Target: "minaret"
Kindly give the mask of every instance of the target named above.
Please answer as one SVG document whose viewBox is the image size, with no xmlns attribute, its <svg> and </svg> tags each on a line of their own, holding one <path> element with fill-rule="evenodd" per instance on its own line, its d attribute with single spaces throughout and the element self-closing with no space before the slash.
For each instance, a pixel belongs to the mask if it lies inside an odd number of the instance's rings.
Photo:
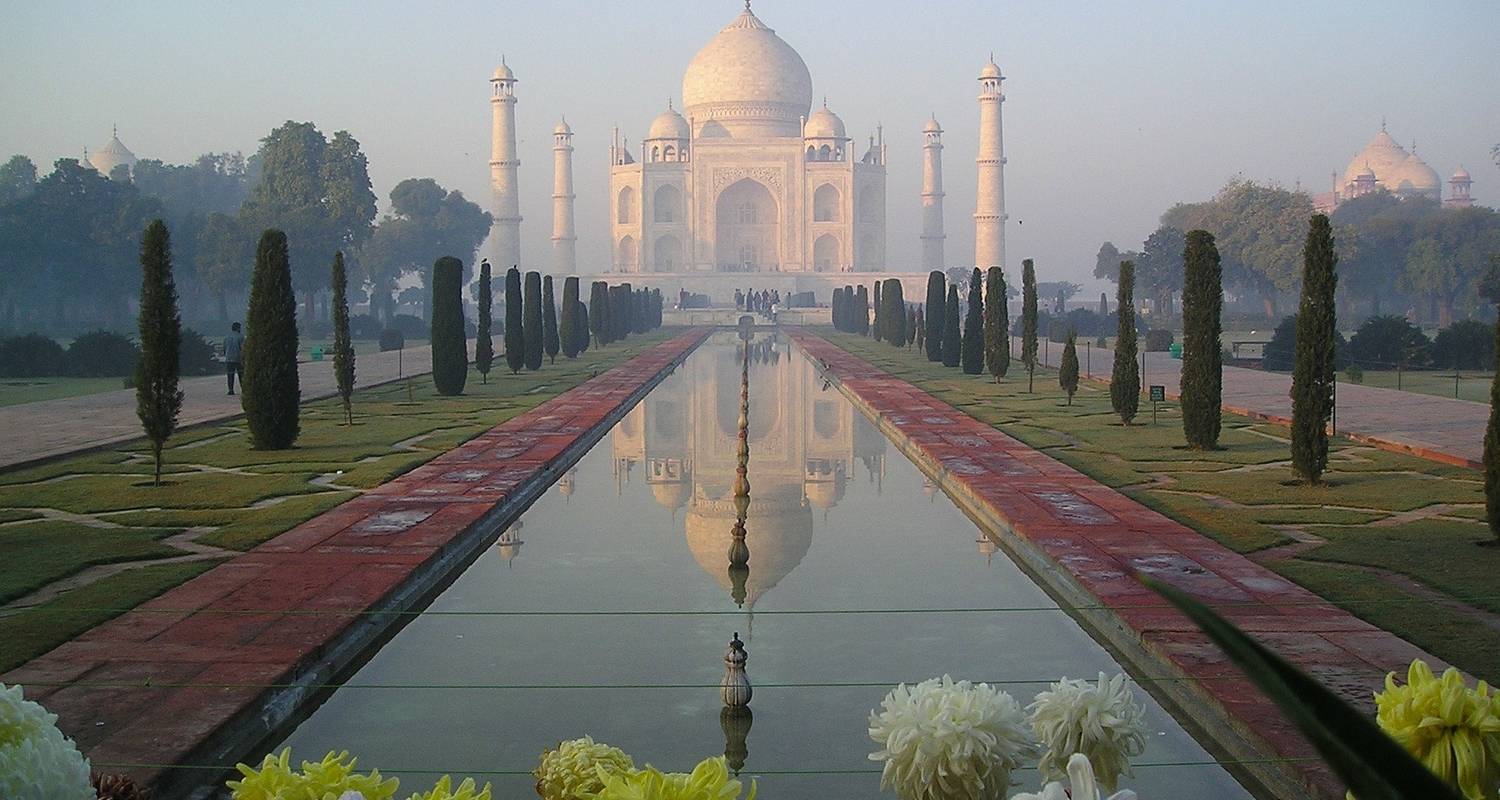
<svg viewBox="0 0 1500 800">
<path fill-rule="evenodd" d="M 977 162 L 977 198 L 975 219 L 975 265 L 983 269 L 992 266 L 1005 266 L 1004 224 L 1006 220 L 1003 177 L 1005 160 L 1003 150 L 1001 105 L 1005 99 L 1002 88 L 1003 75 L 991 56 L 990 60 L 983 68 L 979 77 L 981 91 L 978 99 L 980 107 L 980 126 Z"/>
<path fill-rule="evenodd" d="M 1472 179 L 1467 170 L 1461 164 L 1449 181 L 1450 191 L 1450 197 L 1443 202 L 1444 206 L 1455 208 L 1465 208 L 1472 207 L 1473 201 L 1471 194 Z"/>
<path fill-rule="evenodd" d="M 522 218 L 519 211 L 518 168 L 515 116 L 516 99 L 514 94 L 515 76 L 502 58 L 502 65 L 496 69 L 492 78 L 492 154 L 490 159 L 493 222 L 489 248 L 498 270 L 502 272 L 512 266 L 521 266 L 519 229 Z"/>
<path fill-rule="evenodd" d="M 576 272 L 576 238 L 574 220 L 574 200 L 572 162 L 572 131 L 564 119 L 554 128 L 554 149 L 553 232 L 553 275 L 570 275 Z"/>
<path fill-rule="evenodd" d="M 922 268 L 928 270 L 941 270 L 945 268 L 944 247 L 945 242 L 941 153 L 943 148 L 941 141 L 942 130 L 934 115 L 924 127 L 924 147 L 922 206 Z"/>
</svg>

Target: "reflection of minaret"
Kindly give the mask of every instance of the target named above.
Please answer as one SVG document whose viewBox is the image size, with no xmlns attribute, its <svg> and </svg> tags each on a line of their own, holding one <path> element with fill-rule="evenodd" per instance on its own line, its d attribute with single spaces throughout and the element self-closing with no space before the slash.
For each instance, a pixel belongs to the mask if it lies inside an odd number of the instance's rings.
<svg viewBox="0 0 1500 800">
<path fill-rule="evenodd" d="M 574 223 L 574 199 L 572 165 L 572 131 L 564 118 L 554 130 L 554 140 L 553 243 L 553 273 L 557 275 L 569 275 L 576 272 L 576 237 Z"/>
<path fill-rule="evenodd" d="M 518 171 L 519 161 L 517 155 L 515 109 L 517 100 L 514 94 L 516 78 L 502 58 L 502 64 L 496 69 L 492 78 L 492 153 L 490 161 L 493 223 L 490 235 L 490 251 L 501 270 L 521 264 L 519 231 L 522 220 L 519 209 Z"/>
<path fill-rule="evenodd" d="M 981 92 L 978 98 L 980 106 L 979 150 L 976 160 L 978 174 L 975 219 L 975 265 L 984 268 L 991 266 L 1005 266 L 1004 226 L 1006 219 L 1004 196 L 1004 165 L 1001 106 L 1005 98 L 1002 87 L 1003 77 L 992 56 L 979 75 Z"/>
<path fill-rule="evenodd" d="M 941 153 L 943 147 L 941 143 L 942 130 L 934 116 L 924 127 L 924 149 L 922 203 L 922 269 L 927 270 L 940 270 L 945 267 L 944 250 L 945 235 L 944 225 Z"/>
<path fill-rule="evenodd" d="M 520 539 L 519 534 L 523 527 L 523 522 L 519 518 L 500 534 L 496 544 L 501 556 L 507 563 L 508 568 L 513 566 L 512 562 L 519 554 L 519 550 L 524 542 Z"/>
<path fill-rule="evenodd" d="M 556 484 L 559 492 L 566 498 L 570 505 L 570 499 L 575 490 L 575 478 L 577 470 L 576 466 L 563 475 Z"/>
<path fill-rule="evenodd" d="M 987 567 L 991 564 L 993 555 L 997 549 L 995 542 L 985 535 L 981 534 L 980 538 L 976 540 L 979 546 L 979 553 L 985 556 Z"/>
</svg>

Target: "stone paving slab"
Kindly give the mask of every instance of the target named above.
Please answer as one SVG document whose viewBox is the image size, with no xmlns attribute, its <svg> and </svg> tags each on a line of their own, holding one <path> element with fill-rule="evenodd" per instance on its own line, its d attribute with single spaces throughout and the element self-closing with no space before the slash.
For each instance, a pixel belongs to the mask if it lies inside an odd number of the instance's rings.
<svg viewBox="0 0 1500 800">
<path fill-rule="evenodd" d="M 1490 410 L 1485 404 L 1412 392 L 1341 382 L 1337 383 L 1335 423 L 1338 433 L 1374 446 L 1458 466 L 1482 469 L 1483 438 Z M 1223 408 L 1230 412 L 1283 425 L 1291 424 L 1291 374 L 1227 366 L 1223 367 Z M 1145 353 L 1145 367 L 1141 386 L 1163 385 L 1169 400 L 1178 399 L 1181 361 L 1164 352 Z M 1114 351 L 1081 341 L 1080 368 L 1089 377 L 1108 382 Z M 1056 367 L 1064 348 L 1056 344 L 1039 352 L 1039 362 Z M 1019 338 L 1012 337 L 1013 352 L 1019 352 Z"/>
<path fill-rule="evenodd" d="M 59 715 L 59 725 L 96 764 L 232 764 L 234 759 L 259 756 L 215 743 L 246 718 L 282 716 L 315 693 L 308 690 L 277 696 L 267 685 L 289 686 L 335 672 L 361 655 L 346 644 L 352 627 L 374 621 L 384 632 L 399 616 L 360 614 L 372 610 L 404 610 L 391 597 L 410 589 L 419 571 L 463 563 L 454 553 L 472 548 L 497 526 L 484 524 L 513 516 L 573 458 L 663 375 L 707 337 L 707 329 L 691 329 L 490 430 L 398 478 L 302 524 L 2 676 L 5 683 L 26 685 L 28 695 Z M 145 767 L 123 770 L 143 781 L 171 783 L 162 800 L 186 789 L 170 770 Z M 261 744 L 250 738 L 239 749 Z"/>
<path fill-rule="evenodd" d="M 1343 798 L 1343 788 L 1291 724 L 1187 618 L 1131 576 L 1144 573 L 1192 594 L 1354 704 L 1373 713 L 1373 692 L 1381 688 L 1386 672 L 1403 671 L 1413 658 L 1423 658 L 1439 670 L 1448 665 L 1421 649 L 1346 612 L 1262 566 L 1032 448 L 815 335 L 793 331 L 792 338 L 864 411 L 969 511 L 994 522 L 1002 542 L 1067 605 L 1108 608 L 1105 612 L 1078 614 L 1145 675 L 1173 678 L 1155 687 L 1198 725 L 1219 757 L 1290 759 L 1280 767 L 1247 770 L 1253 778 L 1283 788 L 1275 795 Z"/>
</svg>

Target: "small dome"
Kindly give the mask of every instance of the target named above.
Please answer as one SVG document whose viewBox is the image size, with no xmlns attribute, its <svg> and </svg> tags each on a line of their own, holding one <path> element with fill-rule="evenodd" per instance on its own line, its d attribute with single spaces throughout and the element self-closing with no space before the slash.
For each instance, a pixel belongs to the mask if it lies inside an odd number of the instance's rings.
<svg viewBox="0 0 1500 800">
<path fill-rule="evenodd" d="M 571 135 L 573 132 L 564 117 L 554 129 L 554 134 L 559 135 Z"/>
<path fill-rule="evenodd" d="M 1363 180 L 1374 181 L 1378 179 L 1374 171 L 1368 165 L 1356 176 L 1356 180 Z"/>
<path fill-rule="evenodd" d="M 943 133 L 940 125 L 933 115 L 926 124 L 923 129 L 924 133 Z"/>
<path fill-rule="evenodd" d="M 1456 181 L 1467 181 L 1471 180 L 1470 174 L 1461 164 L 1453 175 L 1451 180 Z"/>
<path fill-rule="evenodd" d="M 829 110 L 826 105 L 813 112 L 806 122 L 804 136 L 809 139 L 846 139 L 846 130 L 844 124 L 838 116 Z"/>
<path fill-rule="evenodd" d="M 662 139 L 671 139 L 676 140 L 687 139 L 691 136 L 688 124 L 684 117 L 668 104 L 668 108 L 656 117 L 648 131 L 647 140 Z"/>
<path fill-rule="evenodd" d="M 507 80 L 512 81 L 516 80 L 514 74 L 510 68 L 507 66 L 502 58 L 502 63 L 495 71 L 491 80 Z"/>
<path fill-rule="evenodd" d="M 995 63 L 991 55 L 990 61 L 982 68 L 979 79 L 1003 78 L 1000 68 Z"/>
<path fill-rule="evenodd" d="M 1441 178 L 1429 165 L 1413 152 L 1397 169 L 1388 183 L 1395 191 L 1421 194 L 1437 198 L 1441 185 Z"/>
</svg>

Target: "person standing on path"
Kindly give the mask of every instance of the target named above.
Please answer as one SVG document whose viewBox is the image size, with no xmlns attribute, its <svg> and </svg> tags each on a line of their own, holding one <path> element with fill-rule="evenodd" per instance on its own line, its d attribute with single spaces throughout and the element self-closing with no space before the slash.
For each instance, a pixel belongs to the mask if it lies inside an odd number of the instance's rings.
<svg viewBox="0 0 1500 800">
<path fill-rule="evenodd" d="M 230 333 L 223 340 L 223 355 L 226 371 L 229 397 L 235 395 L 235 383 L 237 374 L 243 380 L 241 363 L 242 359 L 243 337 L 240 323 L 236 322 L 232 324 Z"/>
</svg>

